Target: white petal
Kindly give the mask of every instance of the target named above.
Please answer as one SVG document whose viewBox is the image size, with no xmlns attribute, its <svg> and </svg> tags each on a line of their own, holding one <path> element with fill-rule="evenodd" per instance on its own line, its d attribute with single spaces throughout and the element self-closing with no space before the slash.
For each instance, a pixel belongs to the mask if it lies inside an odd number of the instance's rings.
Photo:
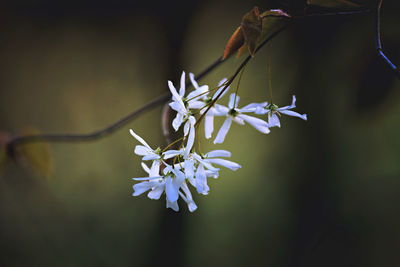
<svg viewBox="0 0 400 267">
<path fill-rule="evenodd" d="M 183 70 L 182 73 L 180 81 L 180 88 L 179 93 L 180 97 L 183 97 L 185 94 L 185 73 Z"/>
<path fill-rule="evenodd" d="M 261 115 L 267 113 L 267 110 L 263 107 L 265 107 L 269 104 L 266 102 L 262 102 L 264 103 L 252 103 L 247 105 L 240 109 L 237 110 L 242 113 L 247 113 L 252 112 L 258 115 Z"/>
<path fill-rule="evenodd" d="M 217 179 L 219 175 L 219 172 L 217 171 L 206 170 L 205 172 L 207 177 L 211 177 L 215 179 Z"/>
<path fill-rule="evenodd" d="M 142 158 L 142 160 L 146 161 L 147 160 L 155 160 L 160 159 L 160 156 L 154 153 L 147 155 Z"/>
<path fill-rule="evenodd" d="M 184 200 L 186 202 L 187 202 L 190 213 L 191 212 L 195 211 L 197 208 L 196 204 L 194 202 L 190 191 L 185 182 L 182 186 L 182 189 L 185 194 L 184 196 L 181 192 L 180 194 Z"/>
<path fill-rule="evenodd" d="M 267 134 L 270 132 L 268 123 L 265 121 L 261 119 L 254 117 L 242 114 L 238 116 L 254 127 L 256 129 L 262 133 Z"/>
<path fill-rule="evenodd" d="M 214 116 L 212 115 L 208 115 L 208 113 L 205 117 L 204 128 L 205 126 L 205 136 L 207 139 L 211 138 L 213 130 L 214 126 L 213 128 L 214 120 Z"/>
<path fill-rule="evenodd" d="M 188 108 L 191 109 L 200 109 L 204 107 L 205 105 L 205 103 L 201 101 L 193 100 L 191 101 L 189 101 L 189 103 Z"/>
<path fill-rule="evenodd" d="M 156 180 L 162 178 L 162 176 L 150 176 L 152 177 L 148 177 L 132 178 L 132 179 L 136 181 L 147 181 Z"/>
<path fill-rule="evenodd" d="M 151 167 L 149 175 L 152 176 L 159 176 L 160 168 L 161 161 L 159 160 L 154 160 Z"/>
<path fill-rule="evenodd" d="M 238 95 L 237 97 L 235 93 L 232 93 L 230 96 L 230 98 L 228 106 L 230 109 L 235 108 L 236 108 L 239 102 L 240 97 Z M 236 97 L 236 103 L 235 100 L 235 95 Z"/>
<path fill-rule="evenodd" d="M 138 145 L 135 148 L 134 153 L 141 156 L 145 156 L 147 155 L 154 154 L 153 150 L 150 148 L 146 146 Z"/>
<path fill-rule="evenodd" d="M 179 207 L 177 201 L 172 202 L 168 201 L 168 198 L 166 201 L 166 208 L 170 208 L 177 212 L 178 210 L 179 212 Z"/>
<path fill-rule="evenodd" d="M 151 199 L 159 199 L 164 191 L 164 186 L 157 186 L 151 190 L 148 194 L 147 196 Z"/>
<path fill-rule="evenodd" d="M 228 80 L 225 78 L 221 80 L 218 85 L 219 88 L 215 93 L 212 98 L 213 100 L 219 95 L 222 90 L 224 90 L 222 94 L 221 93 L 220 98 L 225 95 L 228 91 L 229 89 L 229 85 L 226 89 L 225 87 L 226 86 L 221 84 L 223 84 Z"/>
<path fill-rule="evenodd" d="M 185 171 L 185 177 L 188 178 L 192 178 L 194 175 L 195 170 L 194 161 L 192 159 L 188 159 L 184 161 Z"/>
<path fill-rule="evenodd" d="M 213 111 L 214 116 L 224 116 L 228 114 L 229 110 L 229 108 L 228 107 L 217 104 L 216 103 L 215 108 L 214 113 Z"/>
<path fill-rule="evenodd" d="M 238 124 L 240 125 L 244 125 L 245 123 L 243 119 L 238 116 L 237 116 L 233 118 L 233 121 Z"/>
<path fill-rule="evenodd" d="M 304 114 L 303 115 L 293 111 L 289 110 L 283 110 L 281 111 L 280 112 L 280 113 L 290 116 L 298 117 L 304 120 L 307 120 L 307 116 L 308 115 Z"/>
<path fill-rule="evenodd" d="M 144 139 L 139 136 L 131 129 L 130 128 L 130 132 L 133 137 L 145 146 L 151 149 L 149 145 L 144 141 Z"/>
<path fill-rule="evenodd" d="M 180 126 L 183 122 L 183 115 L 179 113 L 178 112 L 172 123 L 172 125 L 176 132 L 178 130 Z"/>
<path fill-rule="evenodd" d="M 189 73 L 189 77 L 192 84 L 196 91 L 199 87 L 198 83 L 195 81 L 194 75 L 193 73 Z"/>
<path fill-rule="evenodd" d="M 149 174 L 150 174 L 150 169 L 145 163 L 141 162 L 141 165 L 145 172 Z"/>
<path fill-rule="evenodd" d="M 189 132 L 190 128 L 190 123 L 191 122 L 187 121 L 186 122 L 184 125 L 184 136 L 187 136 Z"/>
<path fill-rule="evenodd" d="M 290 109 L 292 109 L 296 107 L 295 102 L 296 102 L 296 98 L 295 95 L 293 95 L 292 100 L 292 101 L 291 105 L 282 107 L 277 109 L 279 111 Z"/>
<path fill-rule="evenodd" d="M 271 127 L 281 127 L 279 118 L 278 117 L 276 113 L 274 113 L 270 112 L 269 114 L 268 112 L 268 126 Z"/>
<path fill-rule="evenodd" d="M 169 175 L 166 179 L 166 185 L 165 183 L 166 188 L 165 189 L 167 197 L 167 198 L 170 202 L 174 202 L 178 199 L 179 195 L 178 194 L 178 189 L 180 188 L 176 188 L 173 183 L 173 181 Z M 175 181 L 175 178 L 174 179 Z"/>
<path fill-rule="evenodd" d="M 206 155 L 207 158 L 222 157 L 231 157 L 231 152 L 230 152 L 226 150 L 215 150 L 208 152 Z"/>
<path fill-rule="evenodd" d="M 173 97 L 173 99 L 181 105 L 181 107 L 185 108 L 185 106 L 182 100 L 182 98 L 177 92 L 171 81 L 168 81 L 168 85 L 171 93 Z"/>
<path fill-rule="evenodd" d="M 202 164 L 200 164 L 196 172 L 196 188 L 198 193 L 202 194 L 207 195 L 209 191 L 209 188 L 207 184 L 206 173 Z"/>
<path fill-rule="evenodd" d="M 190 129 L 186 146 L 185 151 L 185 152 L 186 157 L 190 152 L 193 146 L 195 138 L 195 126 L 194 128 L 195 122 L 196 122 L 194 117 L 190 115 L 189 120 L 187 123 L 190 123 Z"/>
<path fill-rule="evenodd" d="M 214 144 L 221 143 L 223 143 L 226 135 L 228 132 L 232 122 L 232 117 L 227 117 L 220 129 L 214 141 Z"/>
<path fill-rule="evenodd" d="M 149 182 L 145 181 L 134 185 L 133 186 L 134 193 L 131 195 L 136 196 L 141 195 L 143 193 L 152 188 L 151 184 Z"/>
<path fill-rule="evenodd" d="M 236 170 L 242 166 L 234 162 L 228 160 L 216 158 L 212 158 L 214 159 L 208 159 L 207 161 L 211 163 L 217 164 L 235 171 Z"/>
<path fill-rule="evenodd" d="M 182 153 L 183 155 L 182 150 L 168 150 L 164 152 L 163 155 L 164 157 L 162 158 L 167 159 L 172 158 L 178 155 L 182 155 Z"/>
</svg>

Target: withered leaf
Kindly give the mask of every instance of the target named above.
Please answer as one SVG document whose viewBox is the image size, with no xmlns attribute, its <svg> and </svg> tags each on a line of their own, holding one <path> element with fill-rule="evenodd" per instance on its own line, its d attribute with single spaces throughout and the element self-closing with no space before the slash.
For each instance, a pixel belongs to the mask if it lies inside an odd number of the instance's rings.
<svg viewBox="0 0 400 267">
<path fill-rule="evenodd" d="M 253 56 L 259 42 L 262 31 L 262 19 L 259 13 L 258 7 L 254 7 L 252 11 L 248 12 L 243 18 L 241 24 L 242 29 L 245 41 L 246 46 L 247 45 L 250 55 Z"/>
<path fill-rule="evenodd" d="M 231 37 L 226 45 L 224 52 L 224 54 L 222 59 L 224 60 L 236 52 L 244 43 L 244 37 L 241 26 L 239 26 L 235 31 Z"/>
</svg>

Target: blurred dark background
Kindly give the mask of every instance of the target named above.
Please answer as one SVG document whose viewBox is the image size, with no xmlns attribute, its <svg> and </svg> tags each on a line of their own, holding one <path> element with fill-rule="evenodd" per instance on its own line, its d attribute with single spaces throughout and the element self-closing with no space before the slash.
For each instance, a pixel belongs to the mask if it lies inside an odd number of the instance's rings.
<svg viewBox="0 0 400 267">
<path fill-rule="evenodd" d="M 192 215 L 181 202 L 179 214 L 165 208 L 165 200 L 153 201 L 144 196 L 132 197 L 132 177 L 143 176 L 139 157 L 132 153 L 136 142 L 127 131 L 132 128 L 153 146 L 164 145 L 160 123 L 161 107 L 142 116 L 111 136 L 94 142 L 51 145 L 54 166 L 52 175 L 47 179 L 9 161 L 3 166 L 0 178 L 0 266 L 204 266 L 398 266 L 400 262 L 400 208 L 400 84 L 375 52 L 375 20 L 373 12 L 351 16 L 316 17 L 298 22 L 271 42 L 273 95 L 275 103 L 282 106 L 290 103 L 292 94 L 297 95 L 297 111 L 308 114 L 309 120 L 304 122 L 295 118 L 282 117 L 282 129 L 273 129 L 267 137 L 249 127 L 233 126 L 224 144 L 216 148 L 231 150 L 234 160 L 244 166 L 236 172 L 222 171 L 219 180 L 210 180 L 211 193 L 205 197 L 194 194 L 199 209 Z M 304 1 L 56 1 L 26 1 L 6 1 L 0 11 L 0 131 L 14 134 L 26 127 L 35 127 L 43 132 L 60 133 L 85 133 L 104 127 L 166 91 L 168 79 L 177 82 L 182 70 L 198 73 L 221 56 L 225 44 L 245 13 L 257 5 L 260 9 L 281 8 L 294 14 L 303 14 Z M 240 86 L 241 104 L 267 100 L 267 48 L 263 48 L 247 66 Z M 400 63 L 399 5 L 394 1 L 384 1 L 382 13 L 382 33 L 384 49 L 394 62 Z M 214 86 L 221 78 L 230 76 L 241 62 L 232 58 L 201 81 Z M 203 142 L 205 151 L 217 147 Z M 374 7 L 376 1 L 363 1 L 365 5 Z M 219 128 L 223 120 L 216 120 L 215 129 Z"/>
</svg>

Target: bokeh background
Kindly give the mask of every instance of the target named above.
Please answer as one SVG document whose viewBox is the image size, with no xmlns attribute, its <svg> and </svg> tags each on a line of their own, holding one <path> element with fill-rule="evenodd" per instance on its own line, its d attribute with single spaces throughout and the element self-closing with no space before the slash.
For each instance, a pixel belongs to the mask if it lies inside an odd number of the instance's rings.
<svg viewBox="0 0 400 267">
<path fill-rule="evenodd" d="M 282 129 L 274 128 L 267 137 L 248 127 L 234 125 L 224 144 L 216 147 L 232 151 L 232 159 L 244 166 L 236 172 L 223 170 L 219 179 L 208 181 L 212 192 L 207 196 L 194 195 L 199 208 L 195 213 L 189 213 L 183 202 L 179 214 L 165 208 L 165 201 L 148 200 L 146 196 L 132 197 L 132 177 L 143 176 L 139 157 L 132 153 L 137 142 L 127 132 L 131 127 L 154 147 L 165 144 L 161 131 L 161 106 L 141 116 L 113 135 L 94 142 L 51 144 L 54 172 L 47 179 L 8 160 L 0 175 L 0 266 L 378 266 L 395 266 L 399 265 L 400 233 L 400 83 L 376 55 L 374 35 L 375 15 L 371 14 L 305 19 L 286 30 L 251 60 L 243 76 L 240 89 L 241 104 L 268 100 L 267 49 L 270 53 L 274 102 L 279 105 L 288 105 L 294 93 L 297 97 L 297 111 L 308 114 L 309 120 L 305 122 L 295 118 L 282 117 Z M 294 14 L 302 14 L 303 1 L 87 1 L 38 1 L 6 2 L 0 12 L 0 131 L 14 134 L 29 126 L 50 133 L 87 133 L 108 125 L 166 91 L 168 79 L 177 82 L 182 70 L 198 73 L 221 56 L 225 44 L 245 13 L 256 5 L 261 9 L 282 8 Z M 394 1 L 384 1 L 382 24 L 383 44 L 393 61 L 400 64 L 399 8 Z M 232 58 L 200 82 L 212 85 L 232 74 L 241 61 Z M 215 148 L 210 143 L 203 142 L 204 150 Z M 376 1 L 363 1 L 372 7 Z M 217 120 L 215 127 L 219 128 L 223 120 Z"/>
</svg>

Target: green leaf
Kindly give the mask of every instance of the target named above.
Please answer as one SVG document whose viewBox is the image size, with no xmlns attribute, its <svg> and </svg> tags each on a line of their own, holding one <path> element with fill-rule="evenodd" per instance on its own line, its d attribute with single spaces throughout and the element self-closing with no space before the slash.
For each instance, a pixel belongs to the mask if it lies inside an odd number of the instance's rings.
<svg viewBox="0 0 400 267">
<path fill-rule="evenodd" d="M 347 0 L 307 0 L 307 4 L 309 5 L 313 5 L 322 7 L 331 8 L 356 8 L 360 7 L 360 5 Z"/>
<path fill-rule="evenodd" d="M 16 149 L 18 160 L 24 164 L 29 166 L 37 175 L 48 177 L 51 175 L 53 168 L 53 164 L 49 144 L 45 142 L 36 142 L 32 143 L 22 143 L 17 145 Z M 38 130 L 31 128 L 22 131 L 21 136 L 30 135 L 35 135 L 40 133 Z"/>
</svg>

